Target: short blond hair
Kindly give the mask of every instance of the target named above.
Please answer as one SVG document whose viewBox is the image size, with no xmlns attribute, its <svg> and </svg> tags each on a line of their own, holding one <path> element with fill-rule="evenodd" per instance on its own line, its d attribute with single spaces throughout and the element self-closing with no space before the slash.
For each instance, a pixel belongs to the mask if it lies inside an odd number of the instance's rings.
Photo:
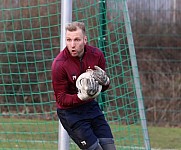
<svg viewBox="0 0 181 150">
<path fill-rule="evenodd" d="M 85 24 L 82 22 L 71 22 L 73 23 L 68 23 L 65 28 L 66 31 L 71 31 L 69 32 L 76 31 L 78 30 L 76 29 L 81 29 L 84 35 L 85 35 Z"/>
</svg>

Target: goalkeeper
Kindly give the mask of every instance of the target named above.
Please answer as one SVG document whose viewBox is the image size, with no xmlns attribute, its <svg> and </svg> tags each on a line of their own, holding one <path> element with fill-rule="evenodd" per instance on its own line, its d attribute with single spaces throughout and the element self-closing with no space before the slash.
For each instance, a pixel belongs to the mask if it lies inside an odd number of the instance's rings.
<svg viewBox="0 0 181 150">
<path fill-rule="evenodd" d="M 61 123 L 69 135 L 78 146 L 83 150 L 115 150 L 114 139 L 110 127 L 107 122 L 96 100 L 96 96 L 99 94 L 101 85 L 101 91 L 104 91 L 108 89 L 110 83 L 109 78 L 106 74 L 105 69 L 105 59 L 103 53 L 97 48 L 91 46 L 87 44 L 87 37 L 85 33 L 85 27 L 84 23 L 80 22 L 72 22 L 66 26 L 65 41 L 66 39 L 66 47 L 57 55 L 52 64 L 52 80 L 53 88 L 57 106 L 57 113 Z M 89 75 L 84 72 L 90 71 L 89 77 L 85 78 L 80 76 L 82 74 Z"/>
</svg>

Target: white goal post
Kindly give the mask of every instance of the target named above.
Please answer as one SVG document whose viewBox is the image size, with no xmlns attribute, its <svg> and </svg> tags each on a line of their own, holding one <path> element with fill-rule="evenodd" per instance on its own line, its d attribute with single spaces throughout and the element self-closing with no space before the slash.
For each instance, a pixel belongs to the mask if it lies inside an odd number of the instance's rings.
<svg viewBox="0 0 181 150">
<path fill-rule="evenodd" d="M 60 50 L 63 50 L 66 44 L 65 43 L 65 28 L 66 24 L 71 22 L 72 20 L 72 0 L 61 0 L 61 35 L 60 46 Z M 58 142 L 58 150 L 69 150 L 69 141 L 70 139 L 67 132 L 66 131 L 63 127 L 60 121 L 59 121 Z"/>
</svg>

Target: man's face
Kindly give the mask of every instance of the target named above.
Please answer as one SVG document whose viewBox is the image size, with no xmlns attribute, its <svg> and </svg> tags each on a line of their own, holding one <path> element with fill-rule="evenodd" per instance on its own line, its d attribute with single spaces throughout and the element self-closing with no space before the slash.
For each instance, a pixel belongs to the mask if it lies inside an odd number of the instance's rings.
<svg viewBox="0 0 181 150">
<path fill-rule="evenodd" d="M 87 37 L 83 34 L 81 29 L 77 29 L 77 31 L 66 31 L 66 45 L 70 53 L 73 57 L 81 57 L 83 55 L 84 51 L 84 47 L 87 41 Z"/>
</svg>

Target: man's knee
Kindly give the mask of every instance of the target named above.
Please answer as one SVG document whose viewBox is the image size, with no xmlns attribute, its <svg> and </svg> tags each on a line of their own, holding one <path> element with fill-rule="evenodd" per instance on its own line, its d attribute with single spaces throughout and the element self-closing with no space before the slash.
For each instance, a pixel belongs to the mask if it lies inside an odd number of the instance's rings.
<svg viewBox="0 0 181 150">
<path fill-rule="evenodd" d="M 96 142 L 87 149 L 85 150 L 103 150 L 101 146 L 97 140 Z"/>
<path fill-rule="evenodd" d="M 116 147 L 115 147 L 113 138 L 100 138 L 99 140 L 94 143 L 94 144 L 89 147 L 89 148 L 83 150 L 116 150 Z"/>
<path fill-rule="evenodd" d="M 114 139 L 112 138 L 101 138 L 100 137 L 99 142 L 103 150 L 116 150 L 115 144 L 114 143 Z"/>
</svg>

